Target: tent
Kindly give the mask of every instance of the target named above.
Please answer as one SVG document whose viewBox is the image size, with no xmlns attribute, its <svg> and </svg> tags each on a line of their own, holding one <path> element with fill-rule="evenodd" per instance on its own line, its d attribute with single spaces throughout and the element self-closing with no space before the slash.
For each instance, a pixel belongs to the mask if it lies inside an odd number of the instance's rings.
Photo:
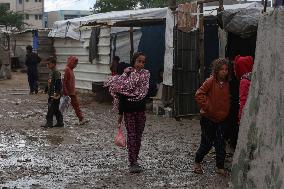
<svg viewBox="0 0 284 189">
<path fill-rule="evenodd" d="M 126 21 L 132 19 L 155 19 L 160 22 L 165 19 L 167 8 L 154 8 L 152 9 L 129 10 L 123 11 L 116 11 L 91 15 L 89 16 L 62 21 L 55 22 L 53 27 L 48 36 L 54 38 L 54 46 L 59 65 L 59 69 L 63 70 L 68 56 L 73 55 L 77 56 L 79 60 L 79 64 L 75 71 L 76 81 L 76 88 L 83 89 L 91 90 L 93 82 L 102 82 L 106 80 L 110 72 L 109 69 L 109 65 L 111 61 L 111 56 L 115 54 L 121 57 L 121 61 L 130 63 L 130 54 L 131 46 L 129 42 L 129 33 L 130 27 L 109 27 L 119 21 Z M 136 51 L 140 48 L 143 48 L 141 39 L 150 40 L 142 36 L 143 32 L 149 34 L 149 30 L 146 31 L 139 27 L 135 27 L 133 30 L 133 50 Z M 92 49 L 90 48 L 90 44 L 94 39 L 96 37 L 97 46 Z M 99 26 L 95 27 L 82 26 L 95 23 Z M 90 58 L 90 54 L 97 52 L 94 59 Z M 99 30 L 98 34 L 92 37 L 92 32 L 95 33 L 95 30 Z"/>
</svg>

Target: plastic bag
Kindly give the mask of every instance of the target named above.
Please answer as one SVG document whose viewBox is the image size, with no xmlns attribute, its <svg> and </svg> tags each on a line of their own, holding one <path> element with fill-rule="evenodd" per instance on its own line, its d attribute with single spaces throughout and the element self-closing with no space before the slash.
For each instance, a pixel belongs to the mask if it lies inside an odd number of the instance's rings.
<svg viewBox="0 0 284 189">
<path fill-rule="evenodd" d="M 68 109 L 69 105 L 70 105 L 71 99 L 69 96 L 62 96 L 60 99 L 59 109 L 62 114 L 66 109 Z"/>
<path fill-rule="evenodd" d="M 119 147 L 125 148 L 126 146 L 126 140 L 124 134 L 122 130 L 122 126 L 120 125 L 119 124 L 118 129 L 115 139 L 114 143 Z"/>
</svg>

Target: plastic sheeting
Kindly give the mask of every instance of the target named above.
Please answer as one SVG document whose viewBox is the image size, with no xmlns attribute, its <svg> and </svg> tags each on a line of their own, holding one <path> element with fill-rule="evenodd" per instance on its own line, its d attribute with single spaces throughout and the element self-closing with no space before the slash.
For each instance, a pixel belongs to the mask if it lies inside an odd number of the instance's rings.
<svg viewBox="0 0 284 189">
<path fill-rule="evenodd" d="M 275 2 L 276 6 L 276 7 L 283 6 L 284 4 L 284 0 L 276 0 L 276 4 Z"/>
<path fill-rule="evenodd" d="M 115 51 L 115 56 L 116 55 L 120 57 L 120 62 L 123 62 L 130 63 L 130 49 L 131 51 L 130 43 L 129 32 L 127 31 L 125 32 L 121 32 L 114 34 L 113 38 L 115 38 L 116 39 L 112 41 L 112 51 Z M 133 33 L 133 41 L 134 51 L 135 53 L 138 49 L 139 42 L 142 34 L 140 28 L 139 30 L 135 30 Z M 114 52 L 112 52 L 112 56 L 113 56 Z M 114 37 L 115 36 L 117 37 Z"/>
<path fill-rule="evenodd" d="M 150 79 L 148 95 L 150 96 L 154 96 L 156 94 L 158 78 L 160 73 L 163 69 L 164 62 L 165 44 L 165 24 L 161 25 L 149 26 L 145 26 L 141 28 L 142 34 L 139 44 L 138 49 L 139 52 L 141 52 L 145 53 L 146 57 L 146 61 L 145 68 L 149 70 L 150 72 Z"/>
<path fill-rule="evenodd" d="M 150 9 L 129 10 L 123 11 L 114 11 L 105 13 L 101 13 L 88 16 L 84 17 L 55 22 L 51 31 L 49 34 L 49 37 L 57 37 L 64 38 L 69 37 L 78 40 L 83 40 L 88 37 L 85 36 L 90 36 L 90 31 L 92 30 L 79 28 L 83 25 L 94 22 L 100 23 L 104 23 L 106 22 L 110 24 L 119 21 L 125 21 L 133 19 L 161 19 L 166 17 L 167 8 L 152 8 Z"/>
<path fill-rule="evenodd" d="M 257 31 L 258 23 L 259 20 L 262 14 L 263 7 L 262 5 L 258 3 L 254 3 L 253 5 L 248 7 L 248 8 L 232 10 L 226 10 L 221 12 L 220 15 L 222 17 L 223 27 L 227 32 L 231 32 L 244 38 L 251 36 L 251 35 Z"/>
</svg>

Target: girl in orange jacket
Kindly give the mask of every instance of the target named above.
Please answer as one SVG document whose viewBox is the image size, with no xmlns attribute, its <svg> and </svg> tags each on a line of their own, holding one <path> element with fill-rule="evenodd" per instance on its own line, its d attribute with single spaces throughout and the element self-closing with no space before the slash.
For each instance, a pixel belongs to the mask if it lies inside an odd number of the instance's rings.
<svg viewBox="0 0 284 189">
<path fill-rule="evenodd" d="M 217 172 L 223 175 L 227 174 L 224 168 L 225 153 L 225 143 L 224 134 L 225 120 L 229 114 L 230 106 L 229 79 L 228 64 L 228 60 L 219 58 L 221 59 L 214 60 L 213 65 L 212 74 L 203 84 L 197 91 L 195 97 L 198 104 L 200 108 L 201 118 L 200 122 L 201 128 L 201 143 L 199 148 L 196 153 L 195 160 L 194 168 L 194 172 L 202 174 L 203 172 L 201 164 L 205 155 L 210 151 L 213 145 L 214 145 L 216 152 L 216 162 Z"/>
</svg>

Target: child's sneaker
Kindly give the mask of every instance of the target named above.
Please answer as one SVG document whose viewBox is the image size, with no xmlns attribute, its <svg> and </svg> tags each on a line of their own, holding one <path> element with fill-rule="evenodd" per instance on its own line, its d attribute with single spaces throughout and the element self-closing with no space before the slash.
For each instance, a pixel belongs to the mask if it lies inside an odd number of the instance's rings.
<svg viewBox="0 0 284 189">
<path fill-rule="evenodd" d="M 224 170 L 226 169 L 221 169 L 217 168 L 216 171 L 217 174 L 221 174 L 220 175 L 225 177 L 228 176 L 228 171 Z"/>
<path fill-rule="evenodd" d="M 199 174 L 203 174 L 204 173 L 202 167 L 200 163 L 196 163 L 195 162 L 194 167 L 193 169 L 194 173 Z"/>
</svg>

